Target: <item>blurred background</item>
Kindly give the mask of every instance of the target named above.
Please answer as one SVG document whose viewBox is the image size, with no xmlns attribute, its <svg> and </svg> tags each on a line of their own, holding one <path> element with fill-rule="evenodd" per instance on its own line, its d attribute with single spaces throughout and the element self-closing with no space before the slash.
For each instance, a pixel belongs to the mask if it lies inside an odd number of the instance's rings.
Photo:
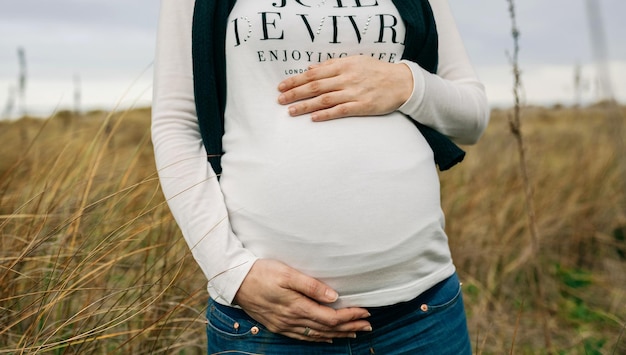
<svg viewBox="0 0 626 355">
<path fill-rule="evenodd" d="M 17 117 L 23 109 L 34 115 L 49 115 L 56 109 L 109 109 L 117 105 L 150 106 L 151 65 L 154 50 L 159 0 L 52 0 L 2 0 L 0 4 L 0 104 L 6 116 Z M 626 100 L 626 26 L 622 18 L 626 10 L 626 2 L 618 0 L 524 0 L 517 3 L 518 21 L 522 35 L 520 61 L 523 72 L 525 101 L 529 104 L 545 105 L 562 104 L 587 104 L 603 99 L 606 94 L 598 84 L 598 79 L 607 73 L 598 73 L 597 61 L 602 61 L 612 80 L 612 92 L 619 101 Z M 510 67 L 506 53 L 511 47 L 510 26 L 506 0 L 449 0 L 468 51 L 481 78 L 486 84 L 491 106 L 506 107 L 512 104 Z M 20 74 L 24 68 L 26 72 L 26 81 L 20 85 Z"/>
</svg>

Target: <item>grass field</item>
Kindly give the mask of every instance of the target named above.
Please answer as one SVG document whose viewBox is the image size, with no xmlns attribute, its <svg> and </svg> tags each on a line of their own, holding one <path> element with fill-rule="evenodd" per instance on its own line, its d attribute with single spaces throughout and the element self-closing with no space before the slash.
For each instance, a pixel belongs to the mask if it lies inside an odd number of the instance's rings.
<svg viewBox="0 0 626 355">
<path fill-rule="evenodd" d="M 78 118 L 63 112 L 48 120 L 26 118 L 13 122 L 0 122 L 0 354 L 50 353 L 55 354 L 204 354 L 204 308 L 207 297 L 204 277 L 195 264 L 163 200 L 156 175 L 149 133 L 149 109 L 109 114 L 97 111 Z M 443 204 L 454 258 L 462 281 L 475 354 L 626 354 L 626 210 L 624 138 L 624 111 L 600 105 L 582 109 L 564 108 L 524 108 L 523 119 L 529 169 L 533 187 L 540 247 L 530 249 L 524 194 L 518 167 L 517 148 L 508 127 L 506 110 L 494 110 L 489 128 L 477 146 L 467 147 L 468 156 L 462 165 L 442 174 Z"/>
</svg>

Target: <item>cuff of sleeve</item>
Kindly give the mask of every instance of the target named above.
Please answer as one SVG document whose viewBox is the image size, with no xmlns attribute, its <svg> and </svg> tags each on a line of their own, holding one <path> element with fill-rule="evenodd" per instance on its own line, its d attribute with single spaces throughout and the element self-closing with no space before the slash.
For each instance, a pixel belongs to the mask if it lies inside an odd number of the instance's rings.
<svg viewBox="0 0 626 355">
<path fill-rule="evenodd" d="M 398 108 L 398 111 L 415 119 L 418 116 L 418 112 L 422 104 L 424 98 L 426 85 L 424 75 L 424 71 L 417 63 L 406 60 L 402 60 L 398 63 L 402 63 L 408 66 L 411 71 L 413 78 L 413 90 L 410 97 L 408 99 L 403 105 Z"/>
<path fill-rule="evenodd" d="M 227 305 L 232 305 L 236 294 L 243 281 L 258 258 L 251 253 L 247 252 L 248 255 L 242 255 L 239 262 L 233 263 L 234 266 L 230 269 L 223 272 L 211 279 L 208 284 L 208 291 L 210 295 L 216 302 Z"/>
</svg>

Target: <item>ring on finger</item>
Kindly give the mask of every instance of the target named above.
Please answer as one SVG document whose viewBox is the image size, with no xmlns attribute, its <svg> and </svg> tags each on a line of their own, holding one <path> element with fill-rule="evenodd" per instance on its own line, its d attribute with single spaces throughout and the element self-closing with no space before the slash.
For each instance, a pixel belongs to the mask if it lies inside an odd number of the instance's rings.
<svg viewBox="0 0 626 355">
<path fill-rule="evenodd" d="M 304 336 L 309 336 L 311 329 L 310 327 L 309 329 L 308 325 L 306 328 L 305 326 L 305 329 L 303 333 Z"/>
</svg>

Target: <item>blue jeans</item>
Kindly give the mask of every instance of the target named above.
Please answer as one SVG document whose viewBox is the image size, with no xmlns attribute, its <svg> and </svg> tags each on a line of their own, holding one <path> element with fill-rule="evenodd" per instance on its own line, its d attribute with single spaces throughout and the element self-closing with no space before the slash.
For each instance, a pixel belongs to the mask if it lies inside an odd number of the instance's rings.
<svg viewBox="0 0 626 355">
<path fill-rule="evenodd" d="M 302 355 L 338 355 L 407 354 L 460 355 L 471 354 L 471 347 L 466 322 L 459 278 L 455 275 L 441 282 L 412 301 L 385 307 L 367 308 L 372 315 L 369 319 L 374 331 L 366 333 L 358 333 L 356 339 L 335 339 L 332 344 L 301 341 L 272 333 L 241 310 L 221 305 L 210 300 L 207 312 L 208 323 L 207 328 L 209 354 L 235 354 Z"/>
</svg>

